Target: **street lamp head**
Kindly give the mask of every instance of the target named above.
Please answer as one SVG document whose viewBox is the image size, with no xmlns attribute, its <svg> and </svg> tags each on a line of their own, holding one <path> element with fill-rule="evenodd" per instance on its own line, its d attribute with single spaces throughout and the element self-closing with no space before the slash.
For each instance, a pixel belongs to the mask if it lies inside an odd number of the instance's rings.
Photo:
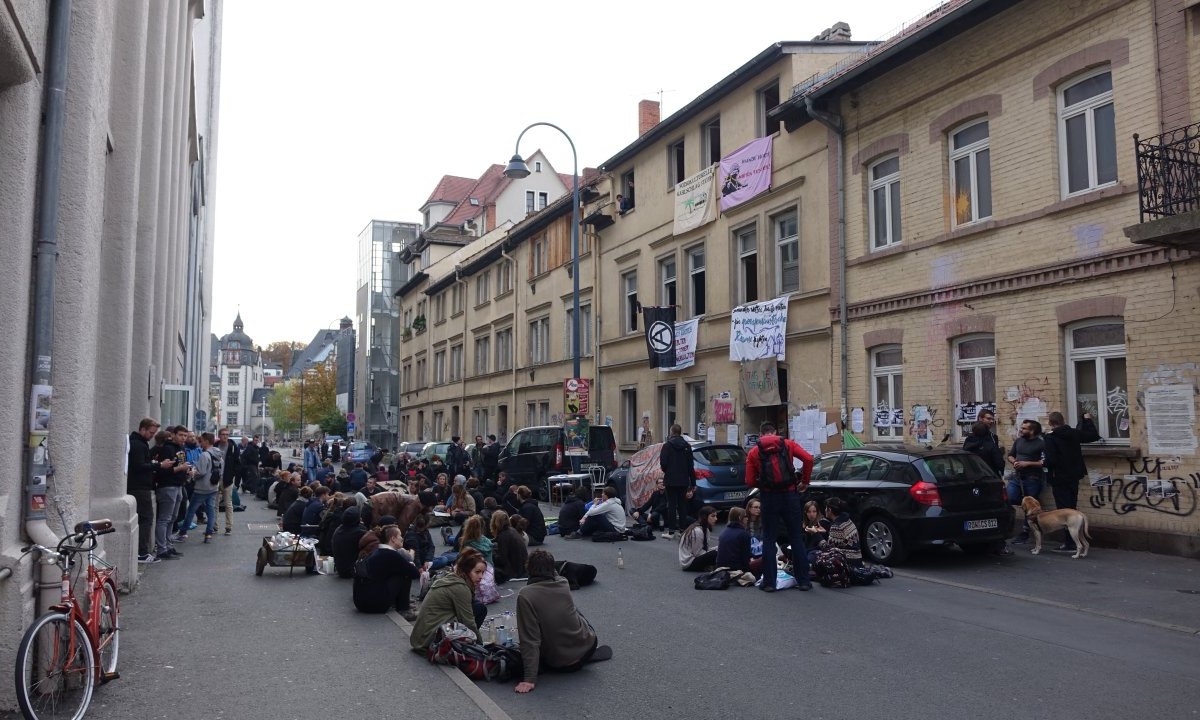
<svg viewBox="0 0 1200 720">
<path fill-rule="evenodd" d="M 514 154 L 504 171 L 505 176 L 512 179 L 520 179 L 528 177 L 531 173 L 530 169 L 523 159 L 519 154 Z"/>
</svg>

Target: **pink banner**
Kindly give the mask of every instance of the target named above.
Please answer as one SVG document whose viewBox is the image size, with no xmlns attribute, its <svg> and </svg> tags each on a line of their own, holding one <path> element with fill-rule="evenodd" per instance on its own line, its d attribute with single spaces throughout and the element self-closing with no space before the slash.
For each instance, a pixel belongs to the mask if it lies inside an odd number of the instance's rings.
<svg viewBox="0 0 1200 720">
<path fill-rule="evenodd" d="M 746 201 L 769 189 L 771 185 L 772 167 L 772 135 L 749 142 L 720 160 L 721 211 L 725 211 Z"/>
</svg>

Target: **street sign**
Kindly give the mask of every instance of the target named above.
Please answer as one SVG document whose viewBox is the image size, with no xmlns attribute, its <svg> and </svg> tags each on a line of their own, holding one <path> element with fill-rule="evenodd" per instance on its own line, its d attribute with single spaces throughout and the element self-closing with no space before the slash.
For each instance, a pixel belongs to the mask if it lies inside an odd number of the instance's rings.
<svg viewBox="0 0 1200 720">
<path fill-rule="evenodd" d="M 347 434 L 355 432 L 356 426 L 354 422 L 348 422 L 347 425 Z"/>
<path fill-rule="evenodd" d="M 355 413 L 351 412 L 346 414 L 347 423 L 352 426 L 356 423 L 356 418 Z"/>
</svg>

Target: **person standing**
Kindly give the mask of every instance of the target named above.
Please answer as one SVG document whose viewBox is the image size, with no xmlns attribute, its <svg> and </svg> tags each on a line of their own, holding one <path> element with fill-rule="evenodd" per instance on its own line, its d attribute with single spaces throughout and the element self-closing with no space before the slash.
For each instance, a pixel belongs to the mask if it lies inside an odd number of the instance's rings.
<svg viewBox="0 0 1200 720">
<path fill-rule="evenodd" d="M 1080 482 L 1087 476 L 1088 472 L 1080 444 L 1094 442 L 1100 439 L 1095 422 L 1090 414 L 1084 413 L 1077 428 L 1070 428 L 1061 412 L 1056 411 L 1049 414 L 1050 431 L 1044 435 L 1044 464 L 1049 473 L 1048 477 L 1057 509 L 1076 509 Z M 1076 547 L 1073 538 L 1067 532 L 1066 542 L 1056 550 L 1075 553 Z"/>
<path fill-rule="evenodd" d="M 311 482 L 315 480 L 316 472 L 319 466 L 318 454 L 313 446 L 312 441 L 306 440 L 304 444 L 303 462 L 304 471 L 306 475 L 306 482 Z"/>
<path fill-rule="evenodd" d="M 212 433 L 207 432 L 200 434 L 200 444 L 201 452 L 195 464 L 195 480 L 192 494 L 181 525 L 183 529 L 176 538 L 181 541 L 188 539 L 186 530 L 201 507 L 205 508 L 206 524 L 204 542 L 209 542 L 216 530 L 216 498 L 220 490 L 223 474 L 223 456 L 219 449 L 214 448 L 214 438 Z"/>
<path fill-rule="evenodd" d="M 482 435 L 476 435 L 474 439 L 474 443 L 469 450 L 471 466 L 471 474 L 478 479 L 482 479 L 483 475 L 483 452 L 485 448 Z"/>
<path fill-rule="evenodd" d="M 254 435 L 250 441 L 243 438 L 243 445 L 240 451 L 240 483 L 243 492 L 250 494 L 256 494 L 259 481 L 260 450 L 258 443 L 260 436 Z"/>
<path fill-rule="evenodd" d="M 499 465 L 499 456 L 502 449 L 498 442 L 495 434 L 488 434 L 488 443 L 482 452 L 482 456 L 483 476 L 481 481 L 485 490 L 494 493 L 495 481 Z"/>
<path fill-rule="evenodd" d="M 171 559 L 182 556 L 170 542 L 171 529 L 183 495 L 183 488 L 193 467 L 185 462 L 185 453 L 183 448 L 188 432 L 184 426 L 175 426 L 159 433 L 155 436 L 156 446 L 152 451 L 152 457 L 160 463 L 155 475 L 156 492 L 155 553 L 158 559 Z"/>
<path fill-rule="evenodd" d="M 152 541 L 155 530 L 155 474 L 161 469 L 170 470 L 176 461 L 173 457 L 162 462 L 153 456 L 148 442 L 154 438 L 160 426 L 155 419 L 147 417 L 140 421 L 138 430 L 130 433 L 127 469 L 127 494 L 132 495 L 135 499 L 139 527 L 138 546 L 138 562 L 142 564 L 151 564 L 159 561 L 153 550 Z"/>
<path fill-rule="evenodd" d="M 680 424 L 674 424 L 671 428 L 671 436 L 662 447 L 660 457 L 660 467 L 662 471 L 667 500 L 665 532 L 662 537 L 670 539 L 675 531 L 683 532 L 685 526 L 685 496 L 689 488 L 695 486 L 694 459 L 691 447 L 682 436 L 682 428 Z"/>
<path fill-rule="evenodd" d="M 797 588 L 804 591 L 811 590 L 808 562 L 805 550 L 805 537 L 802 499 L 798 493 L 807 489 L 813 466 L 813 457 L 795 442 L 777 435 L 774 423 L 765 422 L 760 425 L 760 438 L 748 454 L 746 464 L 746 483 L 760 490 L 763 530 L 763 570 L 760 590 L 774 593 L 777 574 L 776 544 L 781 521 L 787 530 Z M 792 461 L 793 457 L 802 461 L 802 468 L 798 477 Z"/>
<path fill-rule="evenodd" d="M 233 497 L 233 487 L 239 471 L 239 450 L 237 446 L 230 438 L 230 429 L 227 427 L 220 429 L 219 434 L 223 465 L 222 482 L 219 498 L 219 512 L 223 512 L 225 516 L 225 535 L 231 535 L 233 526 L 233 513 L 235 505 Z"/>
<path fill-rule="evenodd" d="M 1010 504 L 1018 507 L 1025 496 L 1039 497 L 1043 489 L 1044 443 L 1041 424 L 1035 420 L 1025 420 L 1021 423 L 1019 433 L 1008 455 L 1008 461 L 1012 465 L 1014 473 L 1008 481 L 1007 492 Z M 1021 535 L 1013 542 L 1020 544 L 1028 541 L 1029 534 L 1028 519 L 1025 519 Z"/>
</svg>

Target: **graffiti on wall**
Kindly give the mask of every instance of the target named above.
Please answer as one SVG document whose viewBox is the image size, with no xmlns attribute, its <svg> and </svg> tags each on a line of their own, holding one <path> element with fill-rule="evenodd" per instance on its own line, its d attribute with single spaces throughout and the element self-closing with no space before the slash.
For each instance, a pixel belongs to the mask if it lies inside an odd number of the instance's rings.
<svg viewBox="0 0 1200 720">
<path fill-rule="evenodd" d="M 1006 409 L 1005 416 L 1010 427 L 1009 434 L 1015 437 L 1018 431 L 1019 419 L 1029 418 L 1040 419 L 1047 415 L 1047 403 L 1042 399 L 1049 385 L 1048 377 L 1025 379 L 1017 385 L 1006 388 L 1004 399 L 999 404 Z"/>
<path fill-rule="evenodd" d="M 1200 487 L 1200 473 L 1193 472 L 1184 474 L 1179 457 L 1169 459 L 1144 457 L 1129 460 L 1129 474 L 1119 477 L 1101 476 L 1092 480 L 1091 506 L 1096 509 L 1110 509 L 1117 515 L 1124 515 L 1140 510 L 1147 510 L 1185 518 L 1195 513 L 1197 502 L 1197 491 Z"/>
</svg>

